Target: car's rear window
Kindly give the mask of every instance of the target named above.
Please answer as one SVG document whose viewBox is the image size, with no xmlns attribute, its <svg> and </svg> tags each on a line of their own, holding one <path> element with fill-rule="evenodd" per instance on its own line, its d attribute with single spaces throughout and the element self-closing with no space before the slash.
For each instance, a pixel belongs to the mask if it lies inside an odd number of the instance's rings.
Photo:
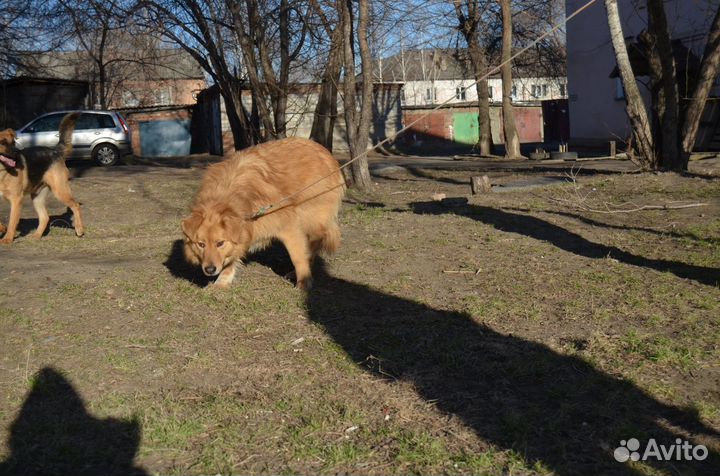
<svg viewBox="0 0 720 476">
<path fill-rule="evenodd" d="M 111 116 L 107 114 L 83 113 L 78 120 L 76 126 L 76 130 L 91 129 L 115 128 L 115 124 Z"/>
</svg>

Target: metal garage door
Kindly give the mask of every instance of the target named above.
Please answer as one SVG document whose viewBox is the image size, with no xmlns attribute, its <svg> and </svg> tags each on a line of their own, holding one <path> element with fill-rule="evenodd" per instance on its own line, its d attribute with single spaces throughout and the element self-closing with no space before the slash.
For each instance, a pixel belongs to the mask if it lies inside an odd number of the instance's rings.
<svg viewBox="0 0 720 476">
<path fill-rule="evenodd" d="M 149 121 L 139 123 L 140 131 L 141 152 L 143 157 L 172 157 L 188 155 L 190 153 L 191 137 L 190 126 L 192 122 L 188 119 L 179 119 L 177 120 Z"/>
</svg>

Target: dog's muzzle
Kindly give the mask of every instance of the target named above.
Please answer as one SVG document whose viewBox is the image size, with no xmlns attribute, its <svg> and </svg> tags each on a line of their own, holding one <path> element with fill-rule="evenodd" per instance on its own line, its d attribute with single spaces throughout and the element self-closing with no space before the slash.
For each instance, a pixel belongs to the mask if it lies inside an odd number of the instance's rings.
<svg viewBox="0 0 720 476">
<path fill-rule="evenodd" d="M 218 274 L 219 270 L 214 265 L 210 265 L 202 268 L 205 275 L 208 276 L 214 276 Z"/>
</svg>

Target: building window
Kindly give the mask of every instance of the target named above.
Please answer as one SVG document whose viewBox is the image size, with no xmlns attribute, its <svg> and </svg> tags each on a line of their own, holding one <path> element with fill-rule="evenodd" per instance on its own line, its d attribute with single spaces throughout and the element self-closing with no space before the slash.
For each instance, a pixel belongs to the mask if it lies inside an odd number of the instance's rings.
<svg viewBox="0 0 720 476">
<path fill-rule="evenodd" d="M 456 90 L 456 94 L 455 96 L 457 100 L 465 101 L 466 99 L 466 92 L 465 88 L 461 87 L 457 87 Z"/>
<path fill-rule="evenodd" d="M 427 88 L 426 90 L 425 99 L 427 103 L 434 103 L 435 101 L 436 93 L 435 88 Z"/>
<path fill-rule="evenodd" d="M 169 88 L 157 91 L 155 95 L 155 105 L 167 105 L 171 104 L 171 96 Z"/>
<path fill-rule="evenodd" d="M 532 85 L 531 86 L 531 95 L 536 98 L 539 98 L 547 96 L 548 89 L 547 84 L 539 85 L 534 84 Z"/>
<path fill-rule="evenodd" d="M 488 97 L 491 101 L 493 98 L 493 88 L 492 86 L 488 86 Z"/>
<path fill-rule="evenodd" d="M 511 91 L 511 96 L 513 99 L 517 98 L 517 87 L 514 85 L 513 84 Z"/>
<path fill-rule="evenodd" d="M 559 93 L 562 98 L 566 97 L 566 85 L 564 84 L 560 84 L 559 87 Z"/>
<path fill-rule="evenodd" d="M 136 107 L 140 105 L 140 101 L 132 91 L 123 91 L 122 96 L 123 106 L 128 107 Z"/>
</svg>

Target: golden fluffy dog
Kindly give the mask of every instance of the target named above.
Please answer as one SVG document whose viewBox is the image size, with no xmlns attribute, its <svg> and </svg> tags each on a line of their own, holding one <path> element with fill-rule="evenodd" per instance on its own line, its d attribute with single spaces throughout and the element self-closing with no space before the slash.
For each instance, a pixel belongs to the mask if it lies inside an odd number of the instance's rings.
<svg viewBox="0 0 720 476">
<path fill-rule="evenodd" d="M 224 161 L 209 168 L 205 175 L 189 216 L 182 222 L 185 256 L 192 263 L 199 265 L 206 276 L 217 276 L 215 285 L 226 288 L 232 281 L 236 272 L 236 266 L 248 252 L 265 246 L 275 239 L 280 240 L 286 248 L 295 268 L 297 287 L 308 290 L 312 284 L 310 265 L 313 257 L 320 252 L 332 253 L 340 245 L 340 233 L 337 216 L 345 188 L 345 183 L 337 163 L 329 151 L 313 141 L 297 138 L 289 138 L 266 143 L 230 154 Z M 270 205 L 274 205 L 267 213 L 255 216 L 257 212 Z M 319 183 L 303 189 L 324 177 Z"/>
<path fill-rule="evenodd" d="M 81 237 L 84 233 L 79 203 L 74 199 L 69 184 L 69 172 L 65 164 L 65 160 L 72 150 L 72 135 L 80 113 L 76 112 L 65 116 L 59 126 L 59 142 L 56 147 L 31 147 L 21 151 L 15 148 L 15 133 L 11 128 L 0 132 L 0 195 L 10 202 L 11 209 L 7 228 L 0 223 L 0 233 L 5 233 L 0 243 L 8 244 L 13 241 L 20 218 L 23 196 L 30 194 L 40 223 L 32 237 L 41 238 L 50 220 L 45 204 L 49 190 L 53 192 L 58 199 L 72 210 L 76 235 Z"/>
</svg>

